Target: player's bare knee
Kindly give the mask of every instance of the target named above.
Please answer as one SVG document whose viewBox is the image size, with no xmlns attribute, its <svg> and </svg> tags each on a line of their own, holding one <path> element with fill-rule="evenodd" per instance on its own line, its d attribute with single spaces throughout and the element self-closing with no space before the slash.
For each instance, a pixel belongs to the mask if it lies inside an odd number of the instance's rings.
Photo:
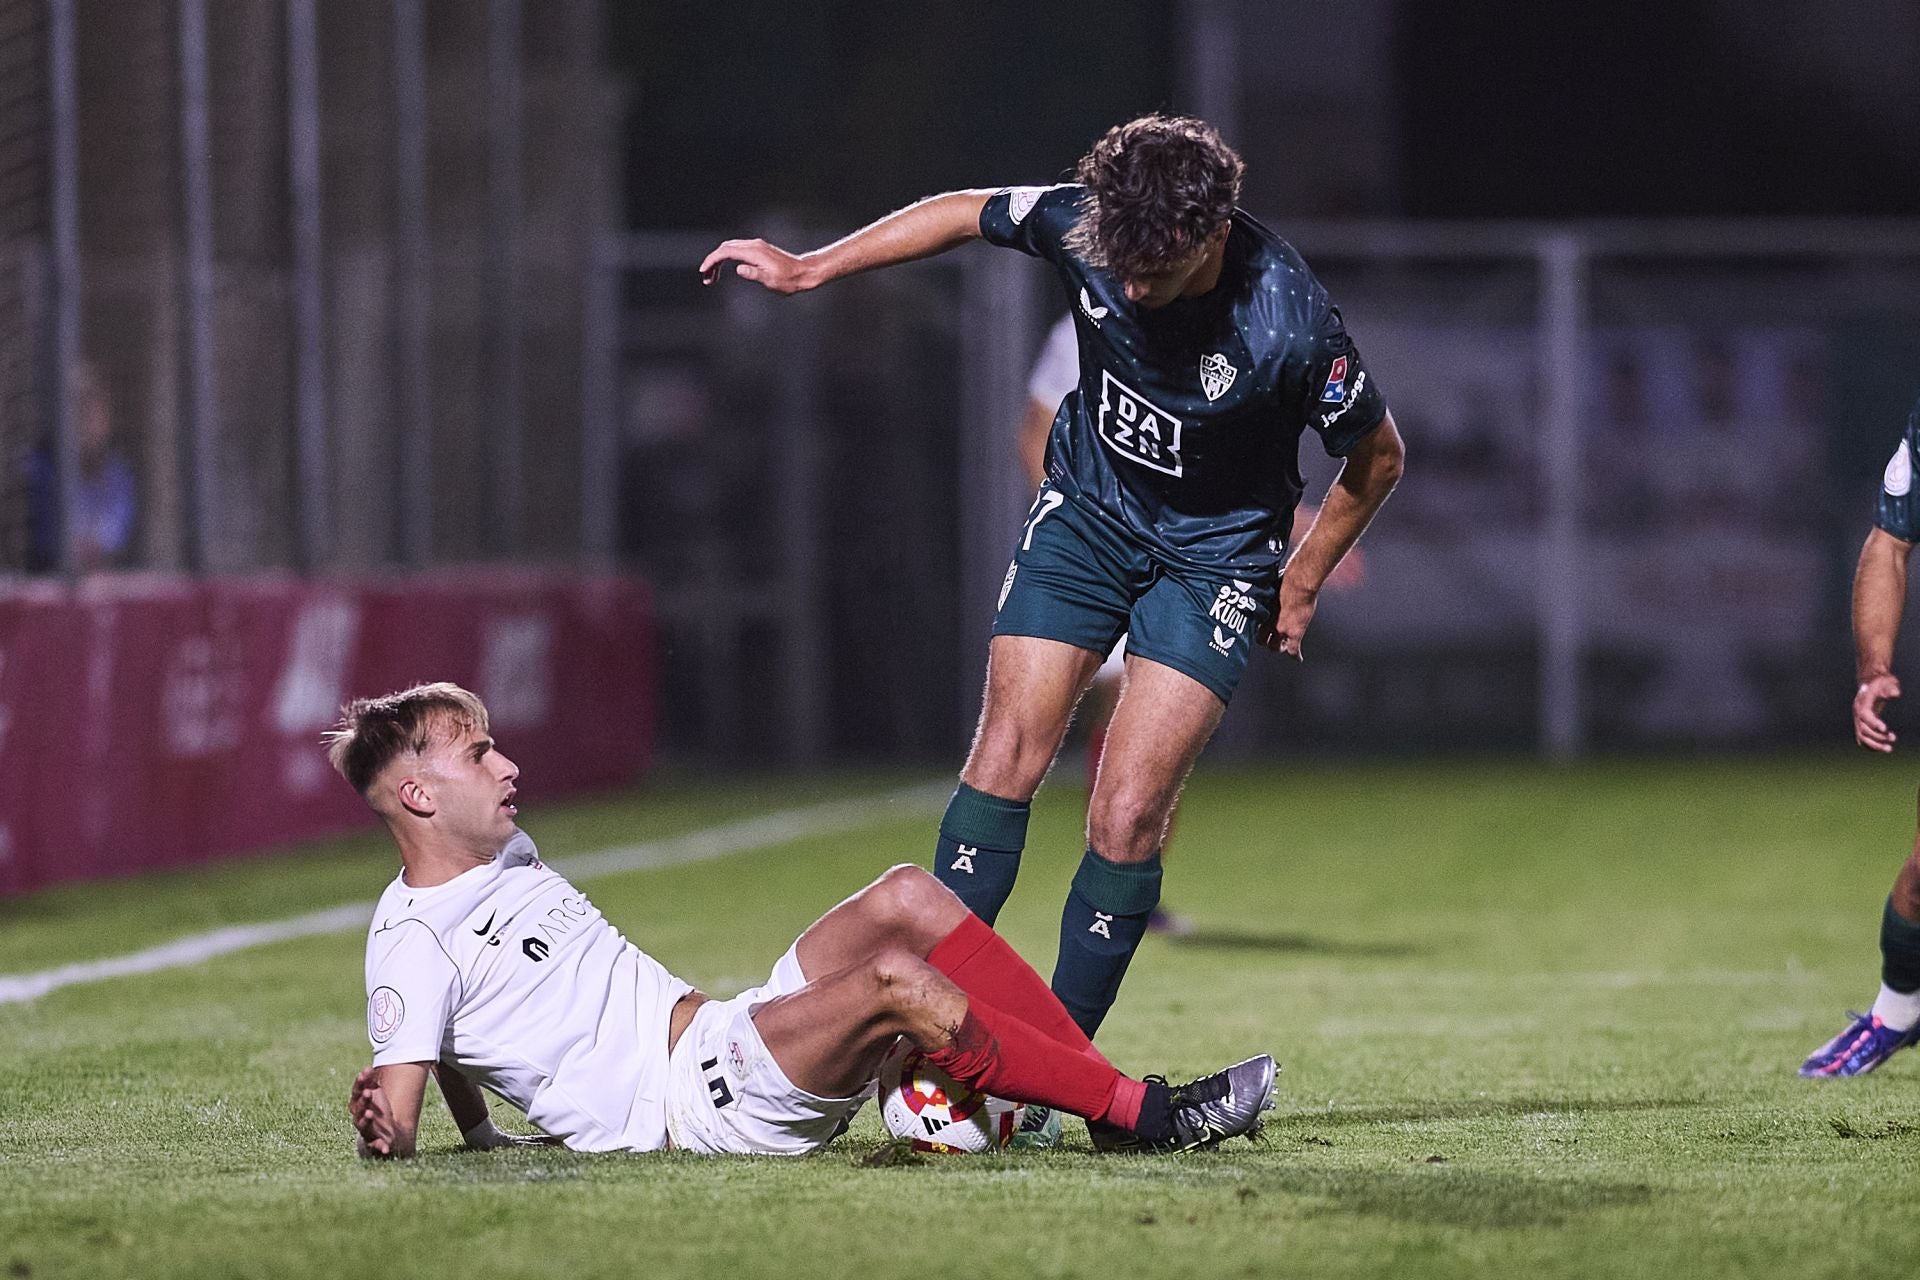
<svg viewBox="0 0 1920 1280">
<path fill-rule="evenodd" d="M 1044 778 L 1058 745 L 1058 734 L 1039 733 L 1016 723 L 990 721 L 981 726 L 963 772 L 963 780 L 978 791 L 1011 800 L 1029 800 Z"/>
<path fill-rule="evenodd" d="M 864 893 L 877 924 L 882 924 L 891 932 L 911 931 L 912 926 L 932 915 L 944 912 L 950 902 L 957 902 L 952 893 L 924 868 L 914 864 L 901 864 L 888 868 Z"/>
<path fill-rule="evenodd" d="M 883 945 L 867 958 L 863 966 L 868 980 L 875 989 L 884 992 L 892 992 L 913 976 L 913 970 L 921 962 L 903 948 L 892 945 Z"/>
<path fill-rule="evenodd" d="M 1166 825 L 1166 810 L 1156 797 L 1136 792 L 1121 791 L 1097 799 L 1089 814 L 1089 842 L 1100 855 L 1111 861 L 1126 863 L 1144 861 L 1158 850 Z"/>
<path fill-rule="evenodd" d="M 929 978 L 939 976 L 922 958 L 903 947 L 889 945 L 878 950 L 866 963 L 866 975 L 871 986 L 876 1007 L 883 1012 L 910 1016 L 925 1006 L 930 998 Z"/>
</svg>

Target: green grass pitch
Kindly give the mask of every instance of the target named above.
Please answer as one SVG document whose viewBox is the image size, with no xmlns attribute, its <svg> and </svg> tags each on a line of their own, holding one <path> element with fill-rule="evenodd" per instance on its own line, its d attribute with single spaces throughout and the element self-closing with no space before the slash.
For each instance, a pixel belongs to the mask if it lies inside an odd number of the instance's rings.
<svg viewBox="0 0 1920 1280">
<path fill-rule="evenodd" d="M 1266 1048 L 1283 1061 L 1278 1108 L 1260 1141 L 1174 1159 L 1096 1158 L 1074 1122 L 1066 1151 L 863 1166 L 881 1137 L 871 1108 L 833 1149 L 803 1162 L 465 1151 L 437 1103 L 423 1128 L 423 1158 L 397 1167 L 355 1160 L 344 1112 L 347 1081 L 366 1059 L 359 934 L 311 938 L 0 1008 L 0 1277 L 583 1276 L 1559 1276 L 1879 1275 L 1905 1258 L 1920 1179 L 1920 1052 L 1854 1083 L 1799 1081 L 1794 1066 L 1875 989 L 1878 906 L 1913 833 L 1910 770 L 1861 756 L 1719 764 L 1676 761 L 1561 768 L 1497 763 L 1379 764 L 1232 772 L 1204 767 L 1188 794 L 1170 861 L 1167 900 L 1201 927 L 1190 941 L 1148 939 L 1101 1040 L 1131 1070 L 1191 1074 Z M 723 995 L 755 981 L 812 916 L 892 862 L 925 858 L 933 821 L 919 817 L 701 863 L 590 880 L 587 890 L 628 935 L 692 981 Z M 393 862 L 373 837 L 220 868 L 0 903 L 0 974 L 120 953 L 186 933 L 375 897 Z M 563 872 L 570 854 L 899 780 L 764 785 L 662 784 L 634 798 L 526 812 L 523 821 Z M 1002 926 L 1028 957 L 1050 968 L 1057 906 L 1079 849 L 1082 794 L 1068 768 L 1038 804 L 1026 868 Z"/>
</svg>

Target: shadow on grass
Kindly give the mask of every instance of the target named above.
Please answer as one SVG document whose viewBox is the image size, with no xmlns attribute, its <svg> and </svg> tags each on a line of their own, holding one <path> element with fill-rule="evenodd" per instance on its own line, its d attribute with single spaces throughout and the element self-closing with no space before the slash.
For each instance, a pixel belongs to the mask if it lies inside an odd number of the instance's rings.
<svg viewBox="0 0 1920 1280">
<path fill-rule="evenodd" d="M 1406 1169 L 1287 1171 L 1257 1179 L 1259 1189 L 1327 1201 L 1313 1213 L 1350 1214 L 1410 1223 L 1486 1229 L 1559 1226 L 1576 1217 L 1600 1210 L 1648 1205 L 1655 1195 L 1648 1184 L 1532 1176 L 1509 1172 L 1471 1170 L 1452 1165 L 1423 1165 Z"/>
<path fill-rule="evenodd" d="M 1698 1098 L 1585 1099 L 1530 1096 L 1504 1099 L 1465 1099 L 1364 1108 L 1290 1112 L 1271 1115 L 1267 1121 L 1270 1128 L 1309 1132 L 1373 1124 L 1482 1119 L 1514 1116 L 1604 1114 L 1685 1109 L 1704 1105 Z"/>
<path fill-rule="evenodd" d="M 1354 958 L 1407 958 L 1431 954 L 1431 948 L 1403 942 L 1355 942 L 1300 933 L 1271 933 L 1199 927 L 1191 933 L 1169 938 L 1178 947 L 1200 950 L 1234 950 L 1261 951 L 1278 954 L 1324 955 Z"/>
</svg>

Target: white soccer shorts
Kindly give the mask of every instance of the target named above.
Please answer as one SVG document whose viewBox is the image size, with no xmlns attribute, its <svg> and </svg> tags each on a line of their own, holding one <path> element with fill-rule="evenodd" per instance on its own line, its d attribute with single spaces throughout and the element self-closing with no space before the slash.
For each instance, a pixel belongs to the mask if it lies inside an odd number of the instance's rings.
<svg viewBox="0 0 1920 1280">
<path fill-rule="evenodd" d="M 822 1098 L 794 1086 L 768 1050 L 750 1016 L 755 1008 L 804 985 L 805 980 L 792 947 L 778 962 L 766 983 L 725 1001 L 710 1001 L 698 1009 L 669 1057 L 666 1103 L 668 1133 L 675 1148 L 709 1154 L 806 1155 L 818 1150 L 841 1132 L 870 1092 L 850 1098 Z"/>
</svg>

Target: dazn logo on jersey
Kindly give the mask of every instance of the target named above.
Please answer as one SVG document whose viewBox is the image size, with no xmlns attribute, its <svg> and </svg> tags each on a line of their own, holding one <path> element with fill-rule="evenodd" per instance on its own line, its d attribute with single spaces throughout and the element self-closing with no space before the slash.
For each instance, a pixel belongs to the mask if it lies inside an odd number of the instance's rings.
<svg viewBox="0 0 1920 1280">
<path fill-rule="evenodd" d="M 1341 402 L 1345 397 L 1345 387 L 1348 369 L 1348 357 L 1343 355 L 1336 358 L 1332 365 L 1325 385 L 1319 399 L 1323 402 Z"/>
</svg>

